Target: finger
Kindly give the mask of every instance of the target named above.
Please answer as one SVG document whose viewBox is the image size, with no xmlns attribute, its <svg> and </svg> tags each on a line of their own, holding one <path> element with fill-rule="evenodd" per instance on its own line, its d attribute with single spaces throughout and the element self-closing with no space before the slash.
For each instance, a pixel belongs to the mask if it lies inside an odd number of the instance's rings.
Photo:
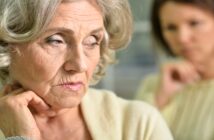
<svg viewBox="0 0 214 140">
<path fill-rule="evenodd" d="M 187 63 L 188 64 L 184 64 L 182 68 L 180 68 L 180 71 L 182 79 L 185 83 L 190 84 L 195 82 L 199 80 L 199 75 L 194 66 Z"/>
<path fill-rule="evenodd" d="M 185 61 L 179 61 L 175 63 L 169 63 L 168 68 L 168 70 L 173 81 L 181 82 L 181 83 L 185 82 L 184 83 L 190 80 L 192 74 L 193 68 L 193 66 L 189 63 Z"/>
<path fill-rule="evenodd" d="M 20 89 L 16 89 L 16 90 L 6 94 L 8 95 L 6 96 L 15 96 L 13 97 L 12 97 L 14 102 L 16 102 L 16 104 L 23 105 L 27 107 L 29 107 L 29 108 L 32 112 L 33 113 L 44 114 L 48 114 L 49 116 L 55 114 L 55 112 L 54 114 L 52 110 L 51 112 L 49 105 L 44 102 L 42 98 L 37 95 L 32 91 L 24 91 L 24 89 L 22 88 L 18 88 Z M 10 88 L 7 92 L 11 90 L 11 89 L 11 85 L 7 85 L 10 86 L 5 88 Z"/>
<path fill-rule="evenodd" d="M 162 70 L 161 74 L 162 72 L 161 76 L 162 74 L 162 81 L 164 82 L 171 81 L 171 64 L 164 64 L 161 70 Z"/>
<path fill-rule="evenodd" d="M 32 91 L 27 91 L 29 92 L 23 93 L 23 96 L 25 96 L 25 98 L 28 103 L 28 107 L 29 107 L 35 111 L 34 113 L 42 115 L 52 117 L 50 116 L 55 116 L 56 114 L 56 112 L 52 110 L 51 110 L 50 106 L 46 103 L 45 102 L 44 100 Z"/>
<path fill-rule="evenodd" d="M 196 67 L 192 67 L 190 68 L 189 69 L 188 74 L 188 78 L 190 78 L 186 81 L 190 83 L 191 83 L 199 81 L 201 78 L 200 79 L 200 74 L 198 72 L 195 68 Z"/>
<path fill-rule="evenodd" d="M 187 82 L 189 78 L 188 75 L 189 77 L 189 72 L 190 70 L 189 65 L 188 67 L 185 63 L 181 63 L 176 69 L 177 74 L 178 72 L 179 77 L 182 82 Z"/>
<path fill-rule="evenodd" d="M 176 82 L 182 81 L 181 78 L 180 70 L 179 69 L 180 65 L 179 65 L 176 63 L 168 63 L 170 64 L 166 64 L 164 67 L 163 72 L 163 78 L 164 78 L 163 80 L 167 82 L 171 82 L 170 83 L 174 81 L 178 81 Z"/>
<path fill-rule="evenodd" d="M 51 108 L 37 95 L 32 91 L 29 91 L 25 92 L 22 94 L 16 96 L 20 96 L 19 97 L 24 99 L 24 103 L 27 105 L 29 105 L 35 109 L 38 113 L 41 112 L 47 111 L 47 110 Z"/>
<path fill-rule="evenodd" d="M 35 110 L 36 114 L 38 114 L 46 116 L 50 116 L 50 117 L 55 115 L 57 113 L 50 109 L 52 108 L 40 97 L 33 92 L 31 91 L 28 92 L 33 95 L 29 95 L 28 93 L 28 97 L 30 97 L 26 100 L 30 101 L 29 103 L 29 107 L 30 107 Z"/>
</svg>

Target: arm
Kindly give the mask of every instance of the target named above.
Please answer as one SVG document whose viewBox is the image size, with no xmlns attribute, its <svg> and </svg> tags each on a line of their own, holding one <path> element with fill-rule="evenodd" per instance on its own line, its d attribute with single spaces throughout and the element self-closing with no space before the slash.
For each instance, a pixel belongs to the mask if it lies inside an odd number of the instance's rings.
<svg viewBox="0 0 214 140">
<path fill-rule="evenodd" d="M 186 85 L 191 84 L 192 84 L 197 81 L 200 80 L 200 76 L 196 69 L 193 65 L 192 63 L 183 60 L 183 61 L 168 62 L 162 66 L 161 73 L 160 81 L 159 82 L 159 86 L 157 89 L 155 98 L 156 104 L 156 105 L 159 109 L 163 109 L 175 96 L 178 92 L 179 91 L 183 89 Z"/>
</svg>

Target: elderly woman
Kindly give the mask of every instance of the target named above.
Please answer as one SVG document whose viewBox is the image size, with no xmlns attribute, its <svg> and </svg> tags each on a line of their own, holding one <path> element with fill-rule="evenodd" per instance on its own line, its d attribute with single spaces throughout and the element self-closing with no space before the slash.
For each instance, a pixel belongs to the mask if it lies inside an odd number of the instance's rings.
<svg viewBox="0 0 214 140">
<path fill-rule="evenodd" d="M 175 58 L 179 58 L 179 60 L 166 63 L 160 72 L 160 75 L 153 76 L 147 78 L 141 87 L 138 92 L 138 99 L 146 100 L 156 105 L 162 112 L 169 125 L 176 140 L 209 140 L 214 139 L 214 101 L 213 103 L 214 95 L 214 38 L 214 0 L 154 0 L 152 11 L 152 26 L 154 37 L 160 44 L 159 46 L 168 54 Z"/>
<path fill-rule="evenodd" d="M 112 62 L 114 51 L 120 48 L 125 47 L 130 39 L 132 21 L 129 6 L 127 0 L 20 0 L 0 0 L 0 15 L 1 19 L 0 23 L 1 63 L 1 81 L 4 86 L 0 100 L 0 127 L 5 136 L 9 140 L 19 140 L 23 139 L 42 140 L 104 140 L 171 140 L 171 136 L 165 124 L 160 116 L 155 109 L 141 102 L 131 102 L 119 98 L 109 91 L 101 90 L 89 89 L 88 86 L 98 81 L 103 74 L 105 66 Z"/>
</svg>

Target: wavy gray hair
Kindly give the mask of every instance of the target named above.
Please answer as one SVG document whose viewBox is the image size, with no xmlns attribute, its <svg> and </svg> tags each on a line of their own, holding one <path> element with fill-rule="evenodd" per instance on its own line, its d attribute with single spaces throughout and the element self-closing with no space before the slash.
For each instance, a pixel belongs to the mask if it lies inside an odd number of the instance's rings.
<svg viewBox="0 0 214 140">
<path fill-rule="evenodd" d="M 0 66 L 0 80 L 3 84 L 9 80 L 9 72 L 10 58 L 8 50 L 8 46 L 14 43 L 25 43 L 37 39 L 44 31 L 50 22 L 59 4 L 66 1 L 75 1 L 73 0 L 1 0 L 0 3 Z M 94 74 L 91 83 L 94 83 L 100 80 L 105 73 L 105 67 L 115 61 L 115 56 L 114 54 L 116 50 L 126 47 L 129 42 L 131 38 L 132 30 L 132 20 L 131 11 L 127 0 L 96 0 L 103 14 L 103 18 L 106 31 L 104 39 L 101 45 L 101 56 L 100 61 Z"/>
</svg>

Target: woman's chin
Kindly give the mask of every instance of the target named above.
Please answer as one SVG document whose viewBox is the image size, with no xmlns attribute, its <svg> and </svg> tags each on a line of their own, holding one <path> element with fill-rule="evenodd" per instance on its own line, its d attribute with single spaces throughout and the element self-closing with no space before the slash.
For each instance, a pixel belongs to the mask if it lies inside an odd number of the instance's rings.
<svg viewBox="0 0 214 140">
<path fill-rule="evenodd" d="M 75 98 L 69 97 L 71 98 L 67 98 L 64 100 L 58 100 L 51 103 L 49 103 L 50 109 L 54 111 L 56 111 L 66 109 L 70 109 L 78 107 L 80 105 L 81 99 L 77 98 Z"/>
<path fill-rule="evenodd" d="M 50 92 L 43 98 L 48 105 L 53 109 L 60 109 L 69 108 L 73 108 L 79 105 L 82 99 L 85 94 L 86 90 L 84 87 L 75 91 L 67 89 L 66 89 L 59 87 L 53 87 Z"/>
</svg>

